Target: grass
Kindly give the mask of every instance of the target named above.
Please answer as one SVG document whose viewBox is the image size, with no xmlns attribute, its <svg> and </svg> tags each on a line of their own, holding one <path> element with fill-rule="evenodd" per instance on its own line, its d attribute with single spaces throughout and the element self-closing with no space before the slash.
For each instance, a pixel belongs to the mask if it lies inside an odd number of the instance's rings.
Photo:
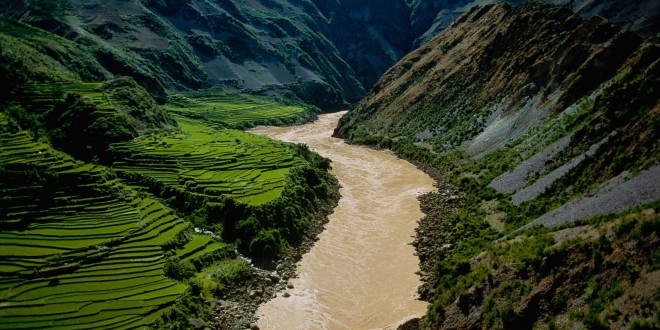
<svg viewBox="0 0 660 330">
<path fill-rule="evenodd" d="M 302 166 L 304 161 L 297 157 L 294 146 L 244 132 L 227 129 L 218 131 L 195 120 L 183 117 L 176 117 L 182 131 L 153 134 L 128 142 L 115 144 L 111 147 L 117 161 L 111 167 L 118 173 L 133 174 L 152 179 L 166 186 L 173 187 L 214 200 L 220 200 L 224 197 L 231 197 L 243 203 L 254 205 L 265 204 L 277 198 L 283 189 L 289 169 Z"/>
<path fill-rule="evenodd" d="M 161 246 L 186 227 L 185 222 L 157 201 L 139 196 L 137 192 L 123 186 L 107 168 L 78 162 L 40 142 L 35 142 L 27 132 L 18 130 L 0 112 L 0 161 L 2 201 L 0 205 L 0 270 L 2 277 L 0 284 L 0 329 L 25 329 L 34 328 L 79 329 L 145 326 L 167 310 L 187 290 L 188 285 L 165 277 L 163 271 L 166 256 Z M 208 236 L 197 236 L 184 249 L 182 253 L 192 252 L 199 257 L 223 247 L 221 243 L 212 243 Z"/>
<path fill-rule="evenodd" d="M 0 111 L 0 277 L 0 329 L 58 328 L 71 329 L 144 327 L 152 322 L 183 322 L 207 309 L 205 303 L 189 293 L 195 290 L 195 281 L 201 281 L 209 301 L 217 291 L 233 284 L 249 266 L 236 257 L 235 246 L 266 257 L 262 250 L 272 254 L 296 241 L 320 199 L 328 193 L 327 162 L 304 148 L 220 126 L 245 126 L 299 122 L 310 118 L 314 113 L 307 108 L 284 105 L 250 96 L 220 96 L 216 93 L 202 102 L 218 106 L 221 102 L 227 111 L 214 114 L 194 107 L 202 116 L 180 113 L 169 128 L 147 131 L 135 139 L 111 144 L 111 150 L 103 156 L 113 160 L 111 168 L 79 161 L 45 143 L 38 126 L 19 127 L 14 116 L 8 117 Z M 96 113 L 119 111 L 132 99 L 122 94 L 124 86 L 130 90 L 133 83 L 119 79 L 106 84 L 66 82 L 22 85 L 22 93 L 29 113 L 48 116 L 67 91 L 76 94 L 86 102 L 93 103 Z M 189 220 L 220 235 L 227 229 L 230 246 L 214 236 L 193 233 Z M 215 221 L 223 221 L 219 228 L 216 223 L 195 221 L 198 213 L 206 209 Z M 148 116 L 162 116 L 150 102 L 143 102 L 134 108 L 146 107 L 155 111 L 139 112 Z M 150 191 L 181 213 L 176 213 L 145 192 Z M 76 149 L 84 149 L 84 139 L 68 139 Z M 130 122 L 134 125 L 160 120 L 154 117 Z M 203 279 L 211 270 L 214 276 Z"/>
<path fill-rule="evenodd" d="M 229 94 L 217 89 L 207 89 L 195 93 L 170 95 L 166 107 L 171 112 L 185 117 L 201 119 L 216 127 L 241 129 L 261 125 L 278 125 L 296 123 L 311 119 L 315 115 L 315 111 L 308 106 L 296 105 L 286 105 L 279 101 L 260 97 L 242 94 Z"/>
</svg>

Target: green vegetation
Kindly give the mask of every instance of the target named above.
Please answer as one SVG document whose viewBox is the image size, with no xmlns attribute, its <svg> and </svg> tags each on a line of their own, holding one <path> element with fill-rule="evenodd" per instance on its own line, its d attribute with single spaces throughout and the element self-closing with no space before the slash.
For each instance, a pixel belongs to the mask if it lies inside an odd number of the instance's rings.
<svg viewBox="0 0 660 330">
<path fill-rule="evenodd" d="M 154 322 L 155 326 L 180 327 L 191 317 L 208 317 L 215 297 L 228 287 L 238 285 L 250 265 L 236 258 L 236 246 L 260 262 L 271 262 L 284 250 L 299 243 L 318 207 L 330 193 L 329 163 L 304 147 L 280 142 L 239 131 L 213 128 L 199 120 L 177 116 L 180 128 L 128 78 L 102 83 L 32 85 L 32 101 L 4 105 L 5 114 L 0 113 L 0 169 L 2 200 L 0 207 L 0 243 L 3 252 L 0 256 L 1 289 L 0 328 L 76 328 L 134 327 Z M 38 141 L 21 127 L 31 128 L 34 135 L 49 136 L 53 144 L 83 159 L 101 160 L 112 164 L 112 169 L 81 162 Z M 82 148 L 97 132 L 104 146 Z M 221 236 L 194 234 L 192 225 L 211 230 Z M 176 210 L 177 215 L 145 193 L 152 192 Z M 171 129 L 153 130 L 150 122 L 166 123 Z M 57 99 L 64 89 L 69 92 L 64 100 Z M 123 178 L 134 186 L 126 187 L 119 178 Z"/>
<path fill-rule="evenodd" d="M 208 318 L 218 294 L 240 284 L 250 266 L 237 257 L 236 247 L 261 262 L 270 263 L 283 251 L 299 243 L 318 207 L 330 193 L 329 163 L 305 148 L 222 127 L 249 127 L 260 124 L 284 124 L 308 120 L 316 114 L 314 109 L 251 96 L 227 95 L 217 90 L 173 97 L 192 109 L 177 108 L 177 121 L 131 78 L 121 77 L 99 83 L 82 80 L 102 80 L 107 74 L 95 59 L 106 61 L 119 53 L 101 50 L 105 54 L 92 56 L 68 41 L 15 21 L 0 19 L 0 72 L 4 72 L 0 106 L 0 246 L 0 275 L 0 328 L 133 328 L 151 324 L 159 328 L 186 328 L 191 317 Z M 207 234 L 194 234 L 193 227 L 205 228 Z M 149 84 L 152 94 L 159 85 Z M 113 164 L 111 169 L 97 164 Z"/>
<path fill-rule="evenodd" d="M 34 142 L 27 132 L 19 130 L 0 113 L 0 190 L 2 194 L 0 206 L 0 272 L 2 276 L 0 283 L 0 329 L 47 328 L 102 328 L 133 327 L 146 324 L 168 309 L 188 286 L 162 276 L 166 253 L 161 246 L 185 228 L 184 222 L 159 202 L 144 197 L 120 183 L 111 171 L 103 167 L 80 163 L 40 142 Z M 186 261 L 213 253 L 213 249 L 197 249 L 199 256 L 188 255 Z M 225 257 L 233 255 L 232 249 L 225 248 Z"/>
<path fill-rule="evenodd" d="M 309 106 L 297 105 L 284 105 L 280 99 L 270 100 L 260 97 L 243 94 L 228 94 L 218 89 L 208 89 L 189 94 L 181 94 L 169 95 L 166 107 L 170 112 L 185 117 L 203 120 L 219 128 L 245 129 L 259 125 L 280 125 L 298 123 L 312 119 L 317 111 Z"/>
<path fill-rule="evenodd" d="M 285 143 L 239 131 L 225 129 L 218 131 L 198 121 L 184 117 L 177 117 L 181 131 L 170 131 L 146 135 L 132 141 L 114 144 L 110 149 L 115 160 L 111 168 L 120 176 L 162 198 L 183 214 L 188 214 L 197 226 L 211 226 L 228 241 L 237 243 L 239 248 L 258 260 L 267 261 L 301 239 L 303 232 L 316 208 L 330 193 L 330 180 L 326 171 L 329 167 L 329 161 L 312 153 L 304 146 Z"/>
<path fill-rule="evenodd" d="M 172 118 L 160 108 L 150 96 L 130 78 L 125 77 L 109 81 L 102 84 L 92 83 L 86 83 L 74 85 L 67 88 L 68 93 L 63 101 L 56 101 L 52 110 L 46 113 L 44 118 L 47 134 L 53 146 L 66 152 L 81 160 L 90 161 L 94 160 L 105 162 L 109 161 L 106 152 L 110 144 L 133 139 L 142 131 L 171 127 L 177 125 Z"/>
<path fill-rule="evenodd" d="M 46 137 L 55 148 L 66 152 L 78 159 L 96 163 L 109 161 L 106 151 L 111 143 L 130 140 L 147 131 L 175 127 L 176 123 L 153 99 L 150 95 L 131 78 L 121 77 L 101 83 L 70 83 L 64 82 L 19 84 L 19 91 L 14 98 L 0 102 L 0 109 L 17 122 L 22 129 L 30 130 L 35 137 Z"/>
<path fill-rule="evenodd" d="M 91 39 L 83 46 L 20 22 L 0 17 L 0 71 L 3 75 L 0 92 L 0 178 L 0 243 L 4 252 L 0 256 L 1 291 L 0 328 L 107 328 L 143 326 L 155 321 L 155 327 L 187 327 L 189 317 L 208 318 L 215 299 L 221 291 L 239 284 L 248 265 L 236 258 L 236 247 L 261 262 L 271 262 L 283 251 L 299 243 L 318 207 L 330 193 L 329 163 L 305 148 L 223 128 L 236 128 L 301 122 L 315 117 L 315 108 L 247 95 L 229 95 L 215 89 L 184 95 L 173 95 L 169 106 L 176 115 L 176 122 L 167 108 L 160 107 L 152 96 L 164 97 L 162 83 L 167 75 L 185 75 L 181 79 L 192 86 L 200 87 L 194 65 L 176 66 L 182 60 L 173 55 L 183 47 L 161 19 L 147 15 L 133 21 L 137 25 L 148 25 L 173 38 L 170 50 L 134 50 L 155 63 L 171 63 L 166 66 L 141 65 L 136 56 L 100 45 L 101 40 Z M 119 77 L 103 82 L 109 75 L 106 66 L 137 78 Z M 211 230 L 214 234 L 193 234 L 193 226 Z M 45 18 L 33 15 L 35 22 Z M 113 165 L 110 169 L 97 164 Z"/>
<path fill-rule="evenodd" d="M 69 83 L 84 80 L 103 80 L 106 76 L 107 72 L 92 55 L 82 50 L 78 45 L 71 41 L 40 29 L 20 22 L 0 17 L 0 43 L 4 47 L 0 48 L 0 71 L 3 75 L 2 85 L 3 89 L 1 93 L 15 92 L 20 93 L 20 89 L 17 85 L 22 83 L 37 82 L 43 83 L 50 82 L 65 82 Z"/>
<path fill-rule="evenodd" d="M 153 179 L 161 184 L 218 202 L 226 196 L 250 204 L 257 205 L 266 203 L 278 197 L 284 185 L 285 177 L 291 167 L 303 166 L 303 161 L 295 156 L 297 147 L 244 132 L 232 130 L 217 131 L 192 120 L 180 118 L 181 132 L 172 131 L 142 136 L 138 139 L 112 145 L 111 152 L 116 160 L 111 167 L 121 175 L 136 175 Z"/>
<path fill-rule="evenodd" d="M 653 314 L 653 302 L 657 302 L 657 293 L 627 297 L 635 304 L 648 307 L 651 311 L 632 309 L 618 310 L 624 306 L 614 303 L 615 299 L 625 294 L 639 279 L 653 277 L 660 266 L 660 256 L 657 252 L 660 217 L 658 213 L 660 204 L 656 203 L 650 208 L 638 208 L 621 214 L 600 216 L 555 228 L 534 228 L 522 233 L 516 238 L 501 242 L 489 242 L 479 247 L 480 255 L 476 259 L 471 252 L 473 241 L 467 240 L 461 241 L 448 257 L 438 264 L 438 290 L 433 301 L 426 326 L 439 325 L 443 320 L 446 308 L 456 302 L 459 308 L 479 308 L 482 312 L 484 325 L 489 328 L 527 328 L 533 325 L 555 323 L 558 315 L 566 314 L 570 317 L 562 320 L 562 328 L 572 327 L 573 323 L 581 324 L 589 329 L 606 329 L 614 322 L 636 318 L 650 324 L 658 325 L 657 316 Z M 540 313 L 534 309 L 544 304 L 549 305 Z"/>
</svg>

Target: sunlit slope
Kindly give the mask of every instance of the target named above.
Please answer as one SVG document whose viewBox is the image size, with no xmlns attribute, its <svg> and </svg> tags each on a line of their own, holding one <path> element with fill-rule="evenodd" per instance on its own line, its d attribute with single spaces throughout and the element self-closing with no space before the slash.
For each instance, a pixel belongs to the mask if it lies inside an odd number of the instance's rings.
<svg viewBox="0 0 660 330">
<path fill-rule="evenodd" d="M 3 179 L 0 183 L 0 318 L 0 329 L 56 328 L 69 329 L 95 329 L 139 326 L 147 324 L 164 312 L 188 287 L 166 277 L 163 272 L 165 253 L 163 246 L 188 226 L 160 203 L 148 198 L 141 198 L 135 191 L 125 188 L 107 168 L 78 162 L 68 156 L 32 139 L 25 131 L 20 131 L 10 125 L 4 115 L 0 114 L 0 169 Z M 193 259 L 225 247 L 204 236 L 195 236 L 176 253 L 182 258 Z"/>
<path fill-rule="evenodd" d="M 227 128 L 245 128 L 260 125 L 278 125 L 296 123 L 311 119 L 315 114 L 311 107 L 299 105 L 285 105 L 273 100 L 265 98 L 243 94 L 228 94 L 218 89 L 208 89 L 194 93 L 169 95 L 166 109 L 172 113 L 191 118 L 201 119 L 215 126 Z"/>
<path fill-rule="evenodd" d="M 206 126 L 197 121 L 177 116 L 182 131 L 177 133 L 173 132 L 147 136 L 130 142 L 116 144 L 111 148 L 116 160 L 112 168 L 120 174 L 135 175 L 153 179 L 162 184 L 217 201 L 223 196 L 228 196 L 245 203 L 255 205 L 263 204 L 273 200 L 279 196 L 285 184 L 285 178 L 291 168 L 304 166 L 303 160 L 297 157 L 295 146 L 236 130 L 216 130 Z"/>
</svg>

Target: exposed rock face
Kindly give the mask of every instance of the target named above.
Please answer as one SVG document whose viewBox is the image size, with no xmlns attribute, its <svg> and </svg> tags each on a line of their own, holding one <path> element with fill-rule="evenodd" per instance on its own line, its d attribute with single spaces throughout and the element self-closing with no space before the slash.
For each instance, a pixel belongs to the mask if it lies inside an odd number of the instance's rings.
<svg viewBox="0 0 660 330">
<path fill-rule="evenodd" d="M 538 264 L 528 262 L 489 264 L 487 252 L 471 251 L 475 237 L 492 244 L 504 230 L 512 230 L 527 223 L 550 227 L 608 212 L 618 212 L 638 205 L 660 200 L 655 178 L 660 150 L 656 129 L 660 107 L 660 46 L 655 38 L 645 38 L 599 17 L 585 19 L 566 8 L 531 2 L 517 7 L 501 4 L 473 8 L 432 40 L 403 58 L 378 81 L 367 96 L 342 119 L 335 133 L 357 142 L 378 144 L 441 169 L 465 192 L 454 197 L 446 189 L 421 197 L 422 209 L 428 215 L 421 220 L 414 245 L 420 258 L 423 284 L 419 291 L 421 298 L 433 301 L 427 317 L 422 323 L 423 327 L 448 329 L 485 328 L 529 328 L 557 322 L 559 328 L 573 328 L 578 323 L 567 316 L 569 310 L 587 308 L 581 294 L 585 288 L 577 272 L 611 288 L 609 279 L 621 276 L 616 267 L 583 268 L 590 252 L 573 247 Z M 536 275 L 518 301 L 505 294 L 513 281 L 526 281 Z M 569 268 L 568 277 L 557 277 L 545 267 L 551 264 Z M 600 316 L 585 317 L 584 324 L 599 324 L 605 316 L 599 309 Z M 654 289 L 644 279 L 640 284 L 631 282 L 627 296 L 639 285 Z M 548 302 L 558 294 L 568 298 L 557 305 Z M 480 280 L 460 282 L 483 270 Z M 631 243 L 607 238 L 624 249 Z M 502 221 L 502 228 L 487 222 L 490 215 L 492 222 Z M 624 253 L 639 257 L 634 248 Z M 626 323 L 630 321 L 625 317 L 611 321 Z M 634 308 L 623 313 L 635 314 Z M 530 270 L 521 276 L 521 269 Z"/>
<path fill-rule="evenodd" d="M 542 124 L 544 119 L 563 110 L 611 78 L 621 70 L 625 62 L 642 46 L 642 38 L 631 32 L 614 26 L 604 19 L 596 17 L 586 20 L 564 8 L 538 4 L 528 4 L 515 9 L 507 4 L 476 7 L 431 41 L 405 57 L 379 80 L 368 95 L 342 119 L 337 130 L 338 135 L 361 140 L 361 132 L 384 139 L 415 139 L 432 143 L 436 151 L 462 145 L 472 154 L 480 154 L 502 146 Z"/>
<path fill-rule="evenodd" d="M 1 16 L 24 19 L 34 25 L 73 41 L 85 52 L 97 59 L 109 75 L 130 75 L 156 97 L 164 98 L 166 91 L 196 89 L 207 86 L 219 86 L 229 90 L 245 90 L 294 95 L 305 101 L 328 109 L 343 107 L 358 100 L 384 72 L 406 54 L 434 36 L 475 5 L 496 2 L 492 0 L 398 0 L 382 1 L 342 0 L 332 1 L 310 0 L 257 0 L 253 1 L 223 0 L 204 1 L 200 0 L 131 0 L 50 2 L 45 4 L 30 0 L 13 0 L 0 4 Z M 626 0 L 588 1 L 548 0 L 548 2 L 565 4 L 586 16 L 602 15 L 652 35 L 658 31 L 659 4 L 653 0 L 636 1 Z M 515 0 L 514 5 L 526 1 Z"/>
</svg>

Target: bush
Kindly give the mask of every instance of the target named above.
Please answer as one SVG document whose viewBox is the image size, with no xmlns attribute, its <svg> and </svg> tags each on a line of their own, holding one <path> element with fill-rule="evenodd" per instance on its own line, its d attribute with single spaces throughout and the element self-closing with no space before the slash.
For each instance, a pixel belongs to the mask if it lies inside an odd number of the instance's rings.
<svg viewBox="0 0 660 330">
<path fill-rule="evenodd" d="M 245 260 L 241 259 L 230 259 L 219 262 L 215 269 L 210 275 L 219 283 L 223 285 L 227 285 L 239 282 L 249 276 L 251 270 L 249 264 Z"/>
<path fill-rule="evenodd" d="M 195 267 L 189 262 L 185 260 L 181 261 L 178 257 L 174 256 L 169 258 L 166 262 L 164 266 L 164 272 L 166 276 L 179 281 L 184 281 L 195 275 L 196 271 Z"/>
<path fill-rule="evenodd" d="M 254 237 L 250 243 L 250 251 L 253 257 L 260 259 L 272 259 L 279 253 L 282 246 L 282 240 L 281 235 L 279 230 L 275 229 L 268 230 L 262 230 Z"/>
<path fill-rule="evenodd" d="M 45 119 L 49 137 L 53 146 L 68 153 L 81 160 L 90 161 L 96 156 L 106 159 L 106 151 L 111 143 L 129 140 L 137 136 L 137 131 L 129 125 L 128 117 L 120 113 L 110 113 L 99 111 L 98 107 L 93 102 L 82 95 L 69 93 L 64 101 L 58 102 L 53 109 L 46 115 Z"/>
</svg>

